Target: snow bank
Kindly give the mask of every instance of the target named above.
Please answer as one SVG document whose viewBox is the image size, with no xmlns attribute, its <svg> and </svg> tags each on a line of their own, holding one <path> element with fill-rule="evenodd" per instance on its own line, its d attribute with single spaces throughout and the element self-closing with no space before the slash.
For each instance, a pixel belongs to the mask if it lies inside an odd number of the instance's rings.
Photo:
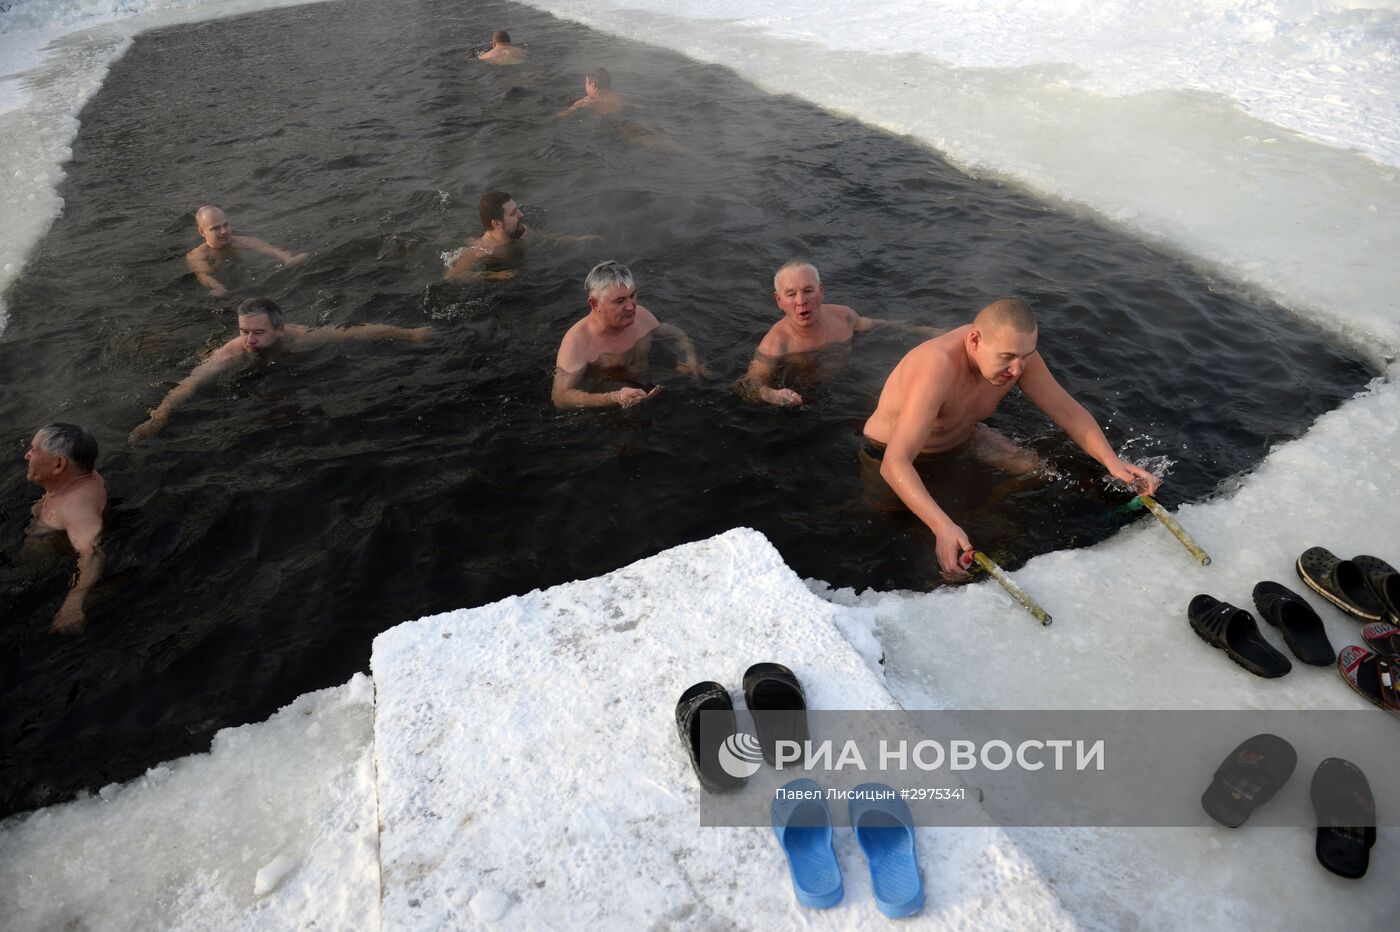
<svg viewBox="0 0 1400 932">
<path fill-rule="evenodd" d="M 876 911 L 862 857 L 848 830 L 836 833 L 847 893 L 842 905 L 819 914 L 795 906 L 782 853 L 768 828 L 708 829 L 697 826 L 699 789 L 676 731 L 673 707 L 684 688 L 712 678 L 736 690 L 752 662 L 781 661 L 800 676 L 812 708 L 897 709 L 882 680 L 836 632 L 833 606 L 811 595 L 762 535 L 741 529 L 662 553 L 605 576 L 399 626 L 376 638 L 372 667 L 378 688 L 375 733 L 382 834 L 386 929 L 499 928 L 787 928 L 800 919 L 809 928 L 876 928 L 887 921 Z M 917 834 L 929 902 L 910 927 L 999 929 L 1072 927 L 1041 876 L 1000 829 L 923 830 Z"/>
<path fill-rule="evenodd" d="M 359 674 L 344 686 L 303 695 L 264 723 L 219 731 L 209 752 L 156 767 L 131 784 L 107 786 L 95 795 L 0 822 L 0 910 L 6 930 L 127 930 L 134 929 L 235 930 L 370 929 L 379 927 L 379 878 L 371 743 L 373 684 Z"/>
</svg>

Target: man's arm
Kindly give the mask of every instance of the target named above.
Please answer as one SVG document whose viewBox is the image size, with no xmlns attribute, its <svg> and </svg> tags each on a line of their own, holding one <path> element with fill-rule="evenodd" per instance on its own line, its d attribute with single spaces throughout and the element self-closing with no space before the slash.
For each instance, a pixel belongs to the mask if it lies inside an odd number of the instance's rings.
<svg viewBox="0 0 1400 932">
<path fill-rule="evenodd" d="M 485 254 L 474 249 L 469 245 L 463 249 L 451 266 L 444 272 L 444 280 L 458 282 L 470 281 L 483 277 L 497 279 L 511 277 L 515 274 L 514 270 L 508 270 L 504 273 L 489 272 L 484 274 L 476 267 L 486 258 Z"/>
<path fill-rule="evenodd" d="M 905 399 L 881 463 L 880 474 L 903 502 L 934 533 L 937 558 L 945 578 L 958 579 L 967 575 L 959 563 L 960 553 L 973 549 L 967 535 L 934 500 L 914 466 L 914 460 L 923 449 L 933 425 L 951 390 L 953 374 L 944 367 L 921 373 L 915 378 Z"/>
<path fill-rule="evenodd" d="M 678 372 L 689 374 L 697 378 L 713 374 L 699 359 L 693 341 L 679 328 L 671 324 L 659 323 L 653 332 L 667 340 L 679 361 L 676 368 Z"/>
<path fill-rule="evenodd" d="M 607 393 L 587 392 L 577 388 L 585 371 L 569 372 L 561 368 L 556 368 L 551 395 L 551 400 L 555 407 L 562 410 L 571 409 L 614 407 L 626 408 L 656 396 L 661 390 L 661 386 L 655 386 L 649 391 L 634 387 L 624 387 Z"/>
<path fill-rule="evenodd" d="M 246 356 L 237 345 L 235 340 L 217 350 L 207 359 L 196 367 L 168 393 L 156 408 L 151 410 L 149 418 L 132 430 L 128 438 L 129 442 L 141 440 L 153 435 L 164 427 L 172 410 L 185 402 L 204 384 L 224 373 L 246 363 Z"/>
<path fill-rule="evenodd" d="M 878 329 L 885 328 L 918 334 L 927 338 L 935 337 L 947 332 L 946 330 L 900 321 L 895 321 L 862 316 L 852 310 L 855 319 L 852 326 L 853 332 L 862 333 Z"/>
<path fill-rule="evenodd" d="M 200 248 L 197 248 L 186 255 L 187 265 L 201 284 L 208 288 L 215 297 L 221 297 L 227 293 L 227 289 L 214 277 L 212 267 Z"/>
<path fill-rule="evenodd" d="M 80 630 L 85 618 L 82 608 L 87 592 L 94 586 L 100 577 L 103 563 L 102 554 L 96 543 L 102 528 L 101 511 L 94 500 L 85 500 L 80 508 L 74 508 L 72 513 L 65 515 L 65 527 L 70 542 L 78 556 L 76 580 L 55 616 L 51 630 L 58 632 L 73 632 Z"/>
<path fill-rule="evenodd" d="M 394 339 L 401 339 L 413 342 L 422 342 L 428 339 L 433 332 L 431 327 L 406 328 L 392 325 L 378 324 L 367 324 L 342 328 L 324 327 L 308 330 L 298 336 L 298 340 L 305 345 L 319 345 L 323 344 L 361 341 L 365 342 Z"/>
<path fill-rule="evenodd" d="M 799 393 L 791 389 L 777 389 L 772 386 L 776 375 L 777 361 L 784 353 L 786 347 L 779 332 L 781 321 L 772 327 L 761 341 L 747 370 L 745 381 L 753 394 L 766 403 L 781 406 L 791 406 L 803 404 L 803 400 Z"/>
<path fill-rule="evenodd" d="M 239 236 L 234 239 L 239 248 L 250 248 L 261 253 L 271 256 L 284 265 L 290 266 L 299 264 L 309 258 L 307 253 L 292 254 L 255 237 Z"/>
<path fill-rule="evenodd" d="M 531 241 L 542 244 L 567 244 L 596 241 L 600 242 L 606 240 L 601 234 L 568 234 L 543 231 L 531 233 Z"/>
<path fill-rule="evenodd" d="M 1090 456 L 1100 463 L 1115 477 L 1144 494 L 1153 494 L 1160 483 L 1152 474 L 1120 458 L 1112 448 L 1093 416 L 1060 385 L 1050 372 L 1038 351 L 1027 359 L 1019 384 L 1025 395 Z"/>
</svg>

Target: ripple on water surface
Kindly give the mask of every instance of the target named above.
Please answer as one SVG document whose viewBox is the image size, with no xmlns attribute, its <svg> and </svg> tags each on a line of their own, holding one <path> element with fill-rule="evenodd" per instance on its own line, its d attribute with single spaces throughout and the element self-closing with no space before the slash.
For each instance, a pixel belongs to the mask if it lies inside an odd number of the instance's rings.
<svg viewBox="0 0 1400 932">
<path fill-rule="evenodd" d="M 372 634 L 398 621 L 602 573 L 672 545 L 745 524 L 766 533 L 797 572 L 843 586 L 929 588 L 937 577 L 928 531 L 868 484 L 857 461 L 857 435 L 889 370 L 912 343 L 908 334 L 876 332 L 824 360 L 822 378 L 799 383 L 811 403 L 797 411 L 748 405 L 731 388 L 776 312 L 770 294 L 773 269 L 797 255 L 821 267 L 828 299 L 872 316 L 950 327 L 988 299 L 1012 292 L 1030 300 L 1042 319 L 1041 349 L 1054 372 L 1134 455 L 1174 460 L 1166 503 L 1202 497 L 1364 384 L 1364 366 L 1279 310 L 1213 287 L 1179 262 L 996 184 L 970 180 L 922 148 L 744 84 L 728 73 L 503 3 L 394 5 L 353 0 L 170 29 L 140 37 L 86 110 L 63 192 L 65 210 L 8 296 L 13 320 L 0 342 L 3 417 L 16 458 L 34 426 L 61 417 L 96 433 L 113 498 L 107 578 L 89 599 L 89 633 L 68 641 L 44 633 L 72 564 L 26 552 L 20 542 L 33 491 L 16 466 L 0 477 L 0 561 L 5 751 L 0 811 L 37 806 L 204 746 L 213 728 L 259 719 L 303 691 L 341 682 L 366 664 Z M 584 311 L 581 278 L 601 258 L 620 258 L 638 273 L 641 303 L 689 332 L 719 377 L 699 386 L 657 364 L 662 396 L 632 411 L 557 415 L 548 404 L 549 372 L 560 335 Z M 1048 457 L 1062 477 L 1031 489 L 984 470 L 942 469 L 937 495 L 977 543 L 1014 564 L 1042 551 L 1097 542 L 1124 524 L 1095 467 L 1026 402 L 1012 397 L 992 423 Z M 434 325 L 436 342 L 344 347 L 260 367 L 206 390 L 180 410 L 157 440 L 132 447 L 124 437 L 174 381 L 234 330 L 234 299 L 270 295 L 299 323 Z M 600 233 L 605 242 L 533 247 L 512 282 L 443 285 L 441 257 L 476 231 L 476 198 L 490 188 L 514 193 L 535 232 Z M 191 212 L 205 201 L 224 205 L 238 230 L 315 255 L 296 270 L 259 269 L 242 292 L 222 301 L 204 297 L 180 258 L 195 242 Z M 636 108 L 627 118 L 554 117 L 582 92 L 582 71 L 602 61 Z M 528 65 L 491 70 L 470 54 L 503 24 L 530 49 Z"/>
</svg>

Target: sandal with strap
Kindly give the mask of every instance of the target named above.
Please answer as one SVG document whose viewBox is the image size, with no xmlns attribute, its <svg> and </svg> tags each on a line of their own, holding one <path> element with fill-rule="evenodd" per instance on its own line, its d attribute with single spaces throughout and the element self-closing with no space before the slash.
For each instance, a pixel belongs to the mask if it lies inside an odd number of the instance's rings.
<svg viewBox="0 0 1400 932">
<path fill-rule="evenodd" d="M 1239 665 L 1260 677 L 1273 678 L 1287 674 L 1293 668 L 1287 658 L 1263 638 L 1253 617 L 1248 612 L 1204 594 L 1198 594 L 1188 606 L 1188 617 L 1192 628 L 1207 643 L 1222 650 Z"/>
</svg>

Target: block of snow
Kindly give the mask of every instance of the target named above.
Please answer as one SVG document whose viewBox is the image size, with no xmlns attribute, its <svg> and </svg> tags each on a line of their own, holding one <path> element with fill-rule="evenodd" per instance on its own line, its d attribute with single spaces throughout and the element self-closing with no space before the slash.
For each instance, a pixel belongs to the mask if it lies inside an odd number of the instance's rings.
<svg viewBox="0 0 1400 932">
<path fill-rule="evenodd" d="M 847 902 L 823 914 L 804 911 L 793 899 L 785 861 L 769 828 L 700 828 L 697 785 L 673 723 L 675 701 L 688 685 L 715 679 L 737 691 L 745 668 L 758 661 L 784 662 L 801 677 L 813 708 L 896 709 L 881 677 L 837 631 L 834 606 L 812 595 L 761 534 L 741 529 L 671 550 L 602 577 L 402 625 L 377 637 L 371 662 L 377 686 L 375 736 L 380 809 L 384 928 L 638 928 L 789 927 L 799 921 L 823 928 L 882 927 L 860 854 L 848 831 L 837 834 L 838 855 L 846 867 Z M 970 928 L 1068 927 L 1070 922 L 1042 876 L 1001 830 L 920 830 L 918 835 L 929 904 L 914 925 L 958 925 Z"/>
<path fill-rule="evenodd" d="M 297 861 L 290 857 L 280 854 L 257 872 L 254 885 L 254 895 L 263 896 L 275 890 L 286 876 L 297 866 Z"/>
</svg>

